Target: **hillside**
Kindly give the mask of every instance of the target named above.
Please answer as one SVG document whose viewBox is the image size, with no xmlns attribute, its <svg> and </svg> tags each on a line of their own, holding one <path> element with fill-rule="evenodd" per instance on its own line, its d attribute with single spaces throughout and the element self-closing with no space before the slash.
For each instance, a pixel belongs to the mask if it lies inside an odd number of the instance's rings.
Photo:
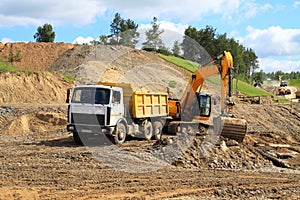
<svg viewBox="0 0 300 200">
<path fill-rule="evenodd" d="M 253 96 L 264 96 L 264 97 L 268 96 L 272 96 L 272 94 L 267 92 L 264 90 L 260 88 L 255 87 L 243 81 L 239 80 L 238 83 L 238 87 L 239 93 L 246 95 Z M 178 66 L 191 72 L 193 72 L 199 67 L 197 63 L 193 62 L 177 57 L 170 55 L 172 56 L 167 56 L 160 54 L 159 56 L 171 63 L 172 63 Z M 209 77 L 208 80 L 209 81 L 216 84 L 221 84 L 221 81 L 219 76 L 215 76 L 213 77 Z M 234 79 L 233 82 L 233 92 L 237 91 L 236 90 L 236 79 Z"/>
<path fill-rule="evenodd" d="M 33 73 L 19 72 L 11 73 L 10 71 L 5 73 L 0 73 L 0 79 L 1 83 L 0 90 L 0 104 L 20 104 L 24 103 L 53 104 L 61 104 L 65 102 L 66 96 L 66 90 L 72 87 L 73 83 L 66 81 L 61 75 L 55 74 L 48 72 L 31 72 Z"/>
<path fill-rule="evenodd" d="M 20 62 L 13 62 L 12 66 L 5 62 L 1 61 L 2 71 L 19 71 L 15 73 L 5 73 L 0 74 L 0 80 L 5 83 L 0 87 L 1 96 L 0 103 L 63 103 L 65 100 L 66 89 L 72 87 L 73 82 L 68 82 L 62 78 L 59 74 L 65 74 L 75 77 L 75 84 L 81 84 L 101 81 L 134 83 L 135 90 L 146 91 L 159 91 L 166 92 L 169 86 L 171 97 L 180 97 L 186 84 L 186 78 L 190 73 L 170 63 L 159 57 L 154 53 L 132 49 L 127 47 L 103 45 L 96 46 L 64 44 L 65 43 L 18 43 L 2 45 L 0 56 L 4 61 L 10 50 L 16 51 L 19 50 L 23 56 Z M 43 70 L 48 69 L 55 73 L 45 72 L 32 72 L 32 70 Z M 160 76 L 156 76 L 158 71 L 160 71 Z"/>
<path fill-rule="evenodd" d="M 37 42 L 29 43 L 20 42 L 16 43 L 8 43 L 4 44 L 0 42 L 0 60 L 8 62 L 10 55 L 11 54 L 15 56 L 19 53 L 20 57 L 20 61 L 14 62 L 11 64 L 21 69 L 34 70 L 44 70 L 49 68 L 53 63 L 56 60 L 66 51 L 74 47 L 74 44 L 64 43 L 35 43 Z"/>
<path fill-rule="evenodd" d="M 173 97 L 179 97 L 186 85 L 186 77 L 190 75 L 189 72 L 173 64 L 168 62 L 156 55 L 156 53 L 137 50 L 127 47 L 121 46 L 99 45 L 95 47 L 94 46 L 77 46 L 67 51 L 58 59 L 54 62 L 50 69 L 56 71 L 70 75 L 76 78 L 75 84 L 81 84 L 90 83 L 99 81 L 118 82 L 130 83 L 134 85 L 134 90 L 147 91 L 159 91 L 166 92 L 168 87 Z"/>
</svg>

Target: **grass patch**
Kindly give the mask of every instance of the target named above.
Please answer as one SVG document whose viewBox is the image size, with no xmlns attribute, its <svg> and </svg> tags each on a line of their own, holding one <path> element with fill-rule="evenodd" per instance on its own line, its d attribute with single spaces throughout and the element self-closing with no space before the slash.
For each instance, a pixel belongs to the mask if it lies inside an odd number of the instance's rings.
<svg viewBox="0 0 300 200">
<path fill-rule="evenodd" d="M 167 61 L 176 65 L 191 72 L 194 72 L 197 68 L 198 70 L 199 65 L 198 63 L 189 61 L 178 57 L 176 57 L 172 55 L 167 56 L 162 54 L 158 54 L 159 56 Z"/>
<path fill-rule="evenodd" d="M 62 77 L 66 80 L 70 82 L 71 82 L 75 81 L 75 77 L 64 74 L 61 74 Z"/>
<path fill-rule="evenodd" d="M 8 63 L 1 60 L 0 61 L 0 73 L 3 72 L 15 72 L 20 70 L 16 67 L 14 66 L 13 66 Z"/>
<path fill-rule="evenodd" d="M 159 54 L 159 56 L 167 61 L 172 63 L 191 72 L 193 72 L 198 69 L 199 65 L 198 63 L 189 61 L 172 55 L 167 56 L 165 55 Z M 260 96 L 264 97 L 269 96 L 273 96 L 272 94 L 267 92 L 264 90 L 253 86 L 243 81 L 239 80 L 238 83 L 238 88 L 239 92 L 245 95 L 252 96 Z M 215 76 L 208 79 L 208 81 L 209 81 L 216 84 L 221 84 L 219 76 Z M 236 81 L 234 78 L 233 83 L 233 93 L 237 92 L 236 91 Z M 300 79 L 299 82 L 292 83 L 295 84 L 300 84 Z M 170 87 L 171 82 L 170 80 L 169 85 Z"/>
<path fill-rule="evenodd" d="M 170 83 L 168 84 L 170 88 L 175 88 L 177 83 L 175 82 L 177 81 L 172 80 L 168 82 Z"/>
<path fill-rule="evenodd" d="M 16 67 L 11 65 L 7 62 L 0 60 L 0 73 L 5 72 L 9 72 L 18 73 L 18 74 L 22 72 L 23 72 L 29 75 L 35 72 L 34 70 L 28 70 L 20 69 Z"/>
<path fill-rule="evenodd" d="M 255 87 L 247 83 L 240 80 L 238 82 L 238 89 L 240 93 L 250 96 L 262 96 L 260 97 L 274 96 L 270 93 L 269 93 L 262 89 L 257 87 Z M 236 79 L 234 79 L 233 82 L 233 90 L 235 93 L 236 89 Z"/>
<path fill-rule="evenodd" d="M 291 86 L 295 86 L 300 88 L 300 79 L 292 79 L 290 80 L 289 81 L 289 85 Z"/>
<path fill-rule="evenodd" d="M 281 98 L 275 97 L 275 100 L 279 103 L 289 103 L 292 101 L 290 100 L 285 98 Z"/>
<path fill-rule="evenodd" d="M 29 75 L 35 72 L 34 70 L 28 70 L 20 69 L 16 67 L 11 65 L 8 63 L 4 61 L 0 60 L 0 73 L 5 72 L 10 72 L 17 73 L 19 75 L 21 73 L 25 73 Z M 60 74 L 65 80 L 71 82 L 75 80 L 75 77 L 69 76 L 70 75 Z M 50 69 L 46 70 L 51 73 L 53 73 Z"/>
<path fill-rule="evenodd" d="M 239 92 L 245 95 L 250 96 L 262 96 L 260 97 L 274 96 L 270 93 L 269 93 L 264 90 L 253 86 L 243 81 L 239 80 L 238 83 L 238 88 Z M 215 84 L 221 84 L 221 81 L 219 77 L 217 76 L 216 76 L 209 78 L 208 81 Z M 237 92 L 236 91 L 236 79 L 233 79 L 233 93 Z"/>
</svg>

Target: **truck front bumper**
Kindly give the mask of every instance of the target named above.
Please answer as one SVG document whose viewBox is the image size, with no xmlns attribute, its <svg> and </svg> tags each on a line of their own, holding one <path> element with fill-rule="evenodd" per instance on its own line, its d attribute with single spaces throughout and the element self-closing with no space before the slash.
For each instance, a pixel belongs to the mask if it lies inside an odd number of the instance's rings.
<svg viewBox="0 0 300 200">
<path fill-rule="evenodd" d="M 67 131 L 71 132 L 84 133 L 100 133 L 112 135 L 112 133 L 114 128 L 112 127 L 102 127 L 98 125 L 91 125 L 73 124 L 68 124 L 67 127 Z"/>
</svg>

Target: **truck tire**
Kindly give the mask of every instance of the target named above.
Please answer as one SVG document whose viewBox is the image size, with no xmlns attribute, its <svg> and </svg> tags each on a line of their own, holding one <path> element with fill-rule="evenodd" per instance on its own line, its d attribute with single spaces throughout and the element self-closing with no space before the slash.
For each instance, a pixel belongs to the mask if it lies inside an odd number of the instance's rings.
<svg viewBox="0 0 300 200">
<path fill-rule="evenodd" d="M 147 140 L 151 140 L 153 135 L 153 127 L 151 122 L 149 121 L 145 124 L 144 129 L 144 136 L 146 139 Z"/>
<path fill-rule="evenodd" d="M 115 134 L 113 137 L 115 145 L 116 144 L 123 144 L 125 141 L 127 133 L 126 132 L 126 128 L 124 124 L 122 123 L 118 123 L 116 127 Z"/>
<path fill-rule="evenodd" d="M 73 132 L 73 138 L 75 142 L 75 143 L 80 144 L 82 144 L 82 141 L 81 140 L 78 132 Z"/>
<path fill-rule="evenodd" d="M 155 121 L 153 125 L 153 130 L 154 136 L 156 140 L 161 140 L 162 138 L 162 132 L 163 126 L 161 122 L 159 121 Z"/>
</svg>

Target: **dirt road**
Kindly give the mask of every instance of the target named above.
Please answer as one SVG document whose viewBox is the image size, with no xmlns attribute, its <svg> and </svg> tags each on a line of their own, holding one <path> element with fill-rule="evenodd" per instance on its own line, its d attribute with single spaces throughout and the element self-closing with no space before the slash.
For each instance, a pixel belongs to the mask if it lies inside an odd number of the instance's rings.
<svg viewBox="0 0 300 200">
<path fill-rule="evenodd" d="M 63 135 L 60 137 L 55 137 L 27 142 L 1 142 L 0 163 L 0 170 L 1 174 L 0 179 L 0 199 L 51 199 L 55 198 L 62 199 L 166 199 L 172 199 L 176 197 L 190 199 L 213 199 L 235 198 L 243 199 L 253 197 L 260 199 L 272 198 L 295 199 L 300 198 L 300 174 L 275 172 L 243 171 L 196 169 L 192 169 L 170 166 L 154 172 L 148 173 L 128 173 L 114 170 L 97 161 L 85 147 L 75 145 L 72 139 L 69 135 Z"/>
<path fill-rule="evenodd" d="M 171 164 L 157 170 L 141 173 L 130 173 L 118 170 L 107 166 L 96 158 L 86 147 L 75 144 L 71 135 L 61 129 L 54 131 L 43 131 L 35 126 L 35 129 L 30 129 L 32 134 L 20 135 L 1 135 L 0 148 L 0 199 L 275 199 L 300 199 L 300 175 L 299 170 L 295 170 L 273 167 L 250 169 L 233 169 L 227 168 L 213 169 L 209 167 L 198 167 L 186 164 L 182 165 Z M 123 148 L 130 152 L 146 151 L 154 145 L 155 141 L 149 141 L 132 139 L 126 142 Z M 44 108 L 44 112 L 61 112 L 65 107 Z M 238 154 L 246 153 L 254 159 L 262 159 L 262 157 L 239 150 Z M 16 110 L 13 115 L 19 118 Z M 30 107 L 31 112 L 35 112 L 34 108 Z M 234 148 L 243 148 L 241 145 Z M 35 109 L 41 109 L 40 105 Z M 19 112 L 24 113 L 24 109 Z"/>
</svg>

